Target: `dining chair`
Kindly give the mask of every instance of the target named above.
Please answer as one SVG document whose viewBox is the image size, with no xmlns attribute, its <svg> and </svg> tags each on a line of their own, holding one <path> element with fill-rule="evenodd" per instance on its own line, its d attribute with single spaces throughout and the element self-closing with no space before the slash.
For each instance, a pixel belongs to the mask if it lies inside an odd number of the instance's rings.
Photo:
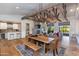
<svg viewBox="0 0 79 59">
<path fill-rule="evenodd" d="M 56 38 L 48 44 L 46 46 L 46 53 L 49 51 L 53 52 L 54 57 L 56 53 L 58 56 L 58 42 L 59 42 L 58 38 Z"/>
</svg>

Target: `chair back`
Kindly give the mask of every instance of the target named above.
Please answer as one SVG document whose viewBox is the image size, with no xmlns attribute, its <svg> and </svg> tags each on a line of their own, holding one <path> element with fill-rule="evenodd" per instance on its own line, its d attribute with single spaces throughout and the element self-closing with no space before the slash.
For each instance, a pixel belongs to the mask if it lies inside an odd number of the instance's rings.
<svg viewBox="0 0 79 59">
<path fill-rule="evenodd" d="M 58 40 L 59 42 L 58 38 L 56 38 L 52 41 L 51 41 L 50 45 L 49 45 L 51 50 L 55 50 L 56 49 L 58 45 Z"/>
</svg>

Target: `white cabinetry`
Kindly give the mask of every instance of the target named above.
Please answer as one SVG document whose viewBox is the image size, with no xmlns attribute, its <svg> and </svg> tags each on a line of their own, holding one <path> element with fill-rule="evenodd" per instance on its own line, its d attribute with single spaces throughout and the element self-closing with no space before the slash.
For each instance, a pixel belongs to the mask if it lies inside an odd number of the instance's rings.
<svg viewBox="0 0 79 59">
<path fill-rule="evenodd" d="M 19 29 L 18 24 L 13 24 L 13 29 Z"/>
<path fill-rule="evenodd" d="M 21 32 L 7 32 L 5 36 L 6 36 L 6 39 L 11 40 L 16 39 L 20 39 L 21 38 L 20 33 Z"/>
<path fill-rule="evenodd" d="M 7 29 L 7 23 L 0 23 L 0 29 Z"/>
<path fill-rule="evenodd" d="M 1 22 L 0 23 L 0 29 L 5 29 L 10 28 L 15 29 L 19 29 L 19 25 L 17 24 L 9 24 Z"/>
<path fill-rule="evenodd" d="M 7 25 L 8 30 L 9 29 L 13 29 L 13 24 L 9 23 Z"/>
</svg>

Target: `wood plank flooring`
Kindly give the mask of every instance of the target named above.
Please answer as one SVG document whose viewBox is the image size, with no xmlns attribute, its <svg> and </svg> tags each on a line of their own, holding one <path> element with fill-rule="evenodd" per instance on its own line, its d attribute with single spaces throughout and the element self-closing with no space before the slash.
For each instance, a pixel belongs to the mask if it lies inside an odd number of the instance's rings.
<svg viewBox="0 0 79 59">
<path fill-rule="evenodd" d="M 17 51 L 15 47 L 17 46 L 15 45 L 22 44 L 24 44 L 22 43 L 27 40 L 22 39 L 16 39 L 14 40 L 0 40 L 0 55 L 3 56 L 18 56 L 22 55 L 18 52 L 20 51 Z M 24 40 L 24 41 L 23 42 L 23 40 Z"/>
<path fill-rule="evenodd" d="M 16 50 L 15 46 L 17 46 L 19 44 L 23 44 L 27 42 L 27 39 L 20 39 L 10 40 L 6 40 L 2 39 L 4 40 L 0 40 L 0 56 L 20 56 L 22 54 L 18 53 L 20 52 Z M 66 49 L 65 54 L 65 56 L 79 56 L 79 48 L 78 48 L 76 43 L 76 39 L 75 38 L 73 39 L 72 40 L 70 44 L 70 47 Z"/>
<path fill-rule="evenodd" d="M 70 47 L 66 49 L 65 54 L 65 56 L 79 56 L 79 46 L 78 48 L 76 38 L 71 38 Z"/>
</svg>

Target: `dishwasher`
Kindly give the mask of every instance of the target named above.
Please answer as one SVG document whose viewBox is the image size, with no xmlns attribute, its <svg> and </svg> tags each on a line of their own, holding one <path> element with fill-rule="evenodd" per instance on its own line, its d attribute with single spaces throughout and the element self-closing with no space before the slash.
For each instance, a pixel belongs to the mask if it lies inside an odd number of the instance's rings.
<svg viewBox="0 0 79 59">
<path fill-rule="evenodd" d="M 1 33 L 1 39 L 5 39 L 5 33 Z"/>
</svg>

